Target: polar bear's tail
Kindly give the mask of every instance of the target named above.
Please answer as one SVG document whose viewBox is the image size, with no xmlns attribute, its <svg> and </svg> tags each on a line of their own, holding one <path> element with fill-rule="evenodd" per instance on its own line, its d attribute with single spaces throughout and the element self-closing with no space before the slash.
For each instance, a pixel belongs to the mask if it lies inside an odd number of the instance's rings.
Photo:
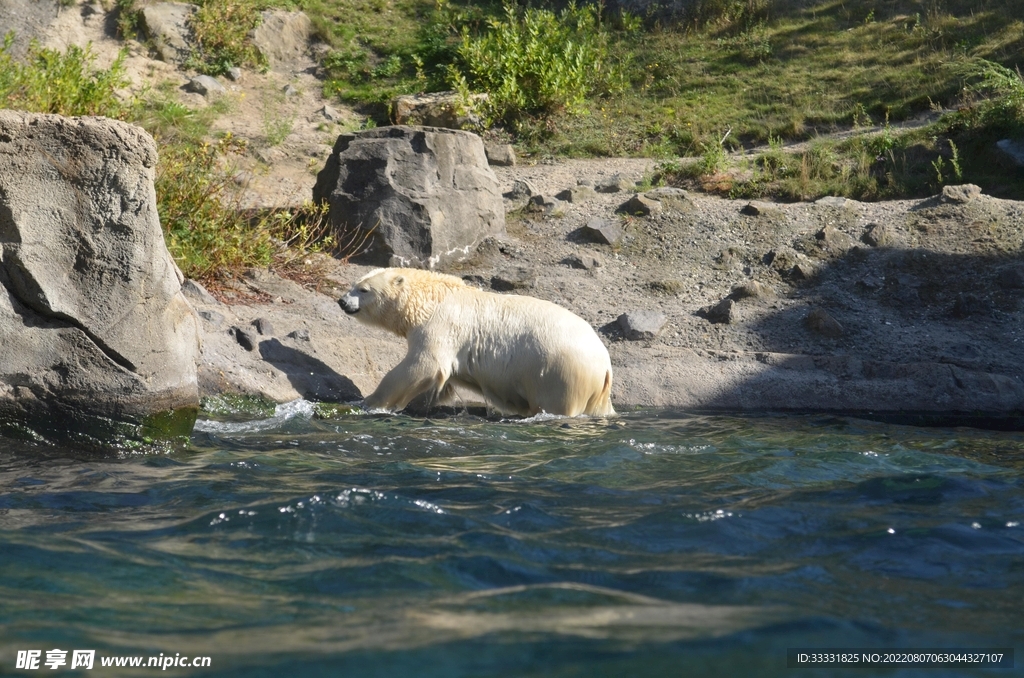
<svg viewBox="0 0 1024 678">
<path fill-rule="evenodd" d="M 584 412 L 589 415 L 596 416 L 604 416 L 616 414 L 610 400 L 610 396 L 612 385 L 612 372 L 609 368 L 605 374 L 603 386 L 600 391 L 591 396 L 588 402 Z"/>
</svg>

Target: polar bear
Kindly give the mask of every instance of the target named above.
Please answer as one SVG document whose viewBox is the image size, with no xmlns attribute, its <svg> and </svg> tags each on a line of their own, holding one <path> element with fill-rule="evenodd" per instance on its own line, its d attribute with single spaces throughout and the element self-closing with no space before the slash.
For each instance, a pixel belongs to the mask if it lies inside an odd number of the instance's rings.
<svg viewBox="0 0 1024 678">
<path fill-rule="evenodd" d="M 530 416 L 542 412 L 567 416 L 615 414 L 610 399 L 612 375 L 609 353 L 591 326 L 581 318 L 554 303 L 531 297 L 490 293 L 468 286 L 459 278 L 421 269 L 376 269 L 358 281 L 338 303 L 346 313 L 367 324 L 381 327 L 407 339 L 408 355 L 382 379 L 376 390 L 364 400 L 367 407 L 401 411 L 415 396 L 432 389 L 435 394 L 451 394 L 451 386 L 459 386 L 484 397 L 490 406 L 504 413 Z"/>
</svg>

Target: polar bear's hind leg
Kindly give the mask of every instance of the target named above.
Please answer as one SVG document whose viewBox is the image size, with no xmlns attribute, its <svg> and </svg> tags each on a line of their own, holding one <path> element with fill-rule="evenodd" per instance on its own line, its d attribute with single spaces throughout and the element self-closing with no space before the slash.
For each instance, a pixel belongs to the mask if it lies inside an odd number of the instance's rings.
<svg viewBox="0 0 1024 678">
<path fill-rule="evenodd" d="M 610 369 L 605 374 L 602 388 L 591 396 L 586 405 L 583 413 L 594 416 L 603 416 L 616 414 L 610 400 L 610 396 L 612 384 L 612 373 Z"/>
</svg>

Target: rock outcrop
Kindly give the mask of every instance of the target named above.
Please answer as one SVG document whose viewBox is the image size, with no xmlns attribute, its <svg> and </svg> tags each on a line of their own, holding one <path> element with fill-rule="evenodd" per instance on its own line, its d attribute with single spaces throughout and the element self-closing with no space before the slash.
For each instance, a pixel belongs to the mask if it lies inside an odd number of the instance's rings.
<svg viewBox="0 0 1024 678">
<path fill-rule="evenodd" d="M 266 58 L 271 68 L 278 69 L 285 69 L 301 60 L 309 48 L 309 43 L 313 28 L 310 18 L 302 11 L 266 10 L 261 13 L 261 23 L 251 32 L 251 38 L 254 45 Z"/>
<path fill-rule="evenodd" d="M 410 125 L 429 126 L 456 129 L 479 128 L 482 124 L 483 117 L 481 109 L 489 97 L 484 93 L 471 95 L 465 100 L 459 93 L 452 91 L 399 96 L 392 100 L 392 114 L 395 123 L 399 125 Z M 511 161 L 503 164 L 514 165 L 514 152 Z M 509 149 L 504 149 L 506 156 Z"/>
<path fill-rule="evenodd" d="M 158 218 L 153 183 L 157 155 L 154 142 L 141 128 L 102 118 L 78 118 L 0 111 L 0 413 L 13 418 L 47 419 L 59 412 L 61 421 L 76 413 L 132 422 L 158 412 L 198 407 L 196 365 L 199 349 L 199 321 L 181 292 L 182 278 L 165 245 Z"/>
<path fill-rule="evenodd" d="M 140 15 L 142 29 L 159 58 L 167 62 L 181 64 L 187 60 L 193 50 L 189 42 L 189 31 L 188 24 L 197 7 L 191 4 L 170 2 L 152 4 L 142 8 Z"/>
<path fill-rule="evenodd" d="M 367 248 L 360 259 L 374 264 L 433 268 L 467 258 L 485 238 L 505 234 L 504 206 L 493 171 L 488 166 L 481 137 L 468 132 L 428 127 L 393 126 L 373 129 L 356 134 L 341 134 L 313 190 L 314 201 L 329 203 L 331 224 L 340 233 L 340 242 L 352 241 L 352 230 L 367 234 Z"/>
</svg>

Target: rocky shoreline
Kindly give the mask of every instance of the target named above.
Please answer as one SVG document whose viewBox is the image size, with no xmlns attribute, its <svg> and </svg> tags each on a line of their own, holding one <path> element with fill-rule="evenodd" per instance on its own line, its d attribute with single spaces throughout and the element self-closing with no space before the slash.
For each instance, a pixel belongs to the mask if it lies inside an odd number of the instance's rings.
<svg viewBox="0 0 1024 678">
<path fill-rule="evenodd" d="M 497 292 L 537 296 L 561 304 L 594 325 L 608 346 L 615 374 L 612 401 L 620 411 L 656 407 L 719 412 L 829 412 L 917 422 L 1024 428 L 1024 203 L 992 198 L 969 186 L 949 186 L 931 199 L 868 204 L 834 197 L 811 203 L 777 204 L 730 200 L 657 185 L 657 163 L 652 159 L 614 158 L 510 165 L 507 157 L 491 168 L 503 197 L 504 234 L 487 239 L 464 261 L 443 262 L 440 269 Z M 192 281 L 184 281 L 183 292 L 197 312 L 202 346 L 196 372 L 171 370 L 188 391 L 174 402 L 194 406 L 199 398 L 235 393 L 281 402 L 300 397 L 327 402 L 358 402 L 405 353 L 404 341 L 345 318 L 335 300 L 371 267 L 331 260 L 319 262 L 326 273 L 313 290 L 268 271 L 249 271 L 215 298 Z M 339 135 L 360 126 L 355 112 L 323 99 L 308 34 L 288 31 L 288 46 L 272 44 L 269 73 L 244 72 L 223 87 L 224 112 L 212 130 L 230 133 L 250 149 L 233 170 L 243 207 L 289 207 L 313 196 L 314 170 L 324 166 Z M 110 303 L 95 323 L 79 309 L 32 301 L 32 290 L 1 281 L 11 292 L 10 314 L 42 337 L 41 327 L 97 354 L 96 360 L 45 355 L 34 378 L 21 349 L 0 351 L 0 403 L 27 403 L 60 389 L 84 393 L 83 402 L 109 401 L 100 410 L 116 415 L 157 382 L 131 367 L 167 357 L 142 342 L 126 342 L 127 349 L 143 351 L 123 364 L 103 360 L 105 333 L 120 326 L 123 302 Z M 91 43 L 103 66 L 112 62 L 124 44 L 113 36 L 108 12 L 84 6 L 61 12 L 55 3 L 19 3 L 0 10 L 23 34 L 55 48 Z M 218 97 L 194 92 L 187 74 L 173 62 L 155 61 L 147 46 L 130 41 L 126 65 L 134 94 L 160 84 L 196 110 L 210 105 Z M 78 271 L 98 247 L 90 229 L 72 229 L 74 237 L 55 238 L 58 248 L 80 236 L 78 251 L 67 254 L 67 270 Z M 119 176 L 112 189 L 101 174 L 96 190 L 125 194 L 110 203 L 115 222 L 120 204 L 149 204 Z M 76 377 L 94 368 L 107 370 L 121 390 L 97 388 L 103 381 Z M 153 294 L 130 266 L 117 274 L 148 300 Z M 272 143 L 264 128 L 269 119 L 290 121 L 288 135 Z M 33 210 L 21 208 L 5 222 L 0 210 L 0 235 Z M 89 216 L 70 198 L 64 210 L 69 222 Z M 0 251 L 20 252 L 18 237 L 0 240 Z M 11 169 L 0 197 L 26 173 Z M 23 151 L 7 152 L 11 168 L 25 162 Z M 24 339 L 18 340 L 45 353 L 49 341 Z M 165 297 L 180 297 L 170 282 Z"/>
<path fill-rule="evenodd" d="M 494 168 L 509 211 L 506 238 L 487 240 L 472 258 L 445 269 L 485 288 L 540 297 L 565 306 L 595 326 L 609 346 L 615 377 L 612 401 L 620 411 L 647 407 L 726 412 L 829 412 L 908 421 L 1020 428 L 1024 417 L 1024 260 L 1024 204 L 987 197 L 970 187 L 947 187 L 943 194 L 924 200 L 866 204 L 837 197 L 800 204 L 752 203 L 682 192 L 648 216 L 622 215 L 622 206 L 637 196 L 633 191 L 594 192 L 581 202 L 536 200 L 528 207 L 512 187 L 525 180 L 542 197 L 576 186 L 650 180 L 650 161 L 618 160 Z M 404 341 L 359 325 L 341 312 L 334 300 L 371 267 L 334 262 L 322 289 L 315 293 L 266 271 L 251 271 L 242 285 L 275 301 L 265 304 L 223 304 L 193 288 L 190 299 L 202 316 L 205 338 L 199 373 L 201 394 L 240 393 L 282 401 L 296 398 L 356 402 L 404 355 Z M 615 246 L 592 241 L 586 227 L 597 220 L 621 226 L 623 237 Z M 629 314 L 663 316 L 663 327 L 627 336 Z"/>
</svg>

